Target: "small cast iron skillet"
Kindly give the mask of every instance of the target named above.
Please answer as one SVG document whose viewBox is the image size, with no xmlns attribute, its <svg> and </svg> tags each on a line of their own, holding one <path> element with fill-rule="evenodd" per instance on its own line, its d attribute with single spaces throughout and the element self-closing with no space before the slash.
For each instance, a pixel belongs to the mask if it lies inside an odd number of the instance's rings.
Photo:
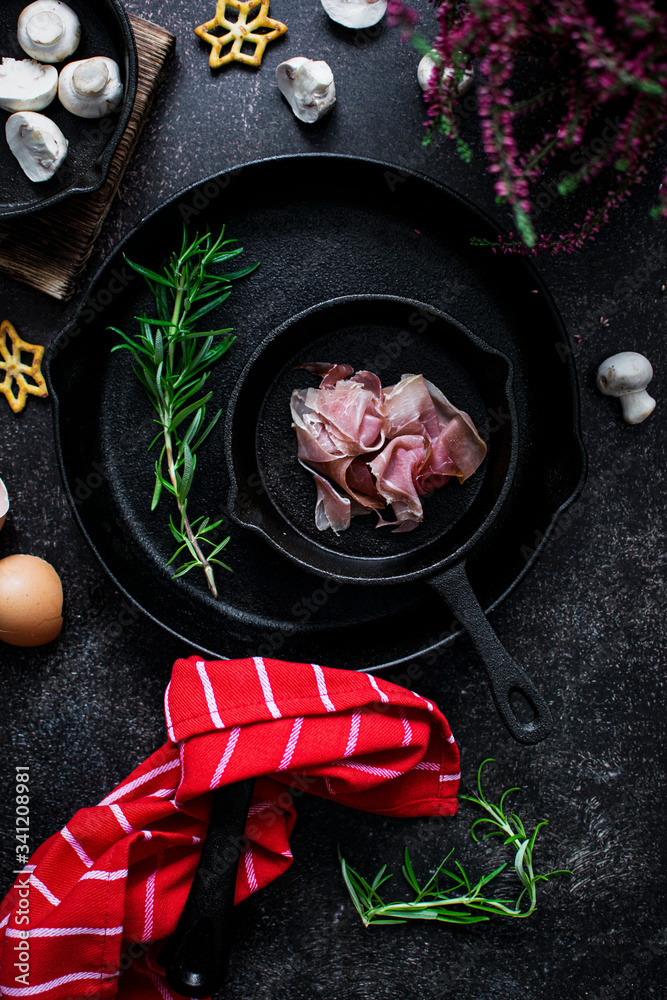
<svg viewBox="0 0 667 1000">
<path fill-rule="evenodd" d="M 270 335 L 255 351 L 241 375 L 230 400 L 225 437 L 231 485 L 228 506 L 237 523 L 260 534 L 289 560 L 318 576 L 360 586 L 358 600 L 364 601 L 363 585 L 393 585 L 425 579 L 447 603 L 468 632 L 485 665 L 496 707 L 512 736 L 522 743 L 537 743 L 548 735 L 552 724 L 548 706 L 527 676 L 502 647 L 477 601 L 465 573 L 465 557 L 499 516 L 515 479 L 520 440 L 512 389 L 512 369 L 509 359 L 445 313 L 423 303 L 388 295 L 357 295 L 332 300 L 305 311 Z M 406 330 L 415 313 L 425 318 L 421 333 L 413 332 L 408 347 L 382 375 L 383 385 L 390 385 L 405 372 L 425 375 L 457 406 L 469 413 L 487 441 L 487 456 L 477 472 L 463 484 L 453 481 L 424 499 L 424 522 L 411 533 L 397 534 L 386 528 L 376 529 L 374 516 L 356 517 L 345 532 L 318 531 L 314 521 L 315 489 L 311 475 L 297 464 L 295 432 L 292 428 L 289 405 L 293 389 L 316 383 L 308 373 L 296 369 L 300 363 L 310 361 L 344 362 L 359 367 L 361 359 L 379 355 L 389 330 L 402 325 Z M 510 700 L 517 695 L 526 700 L 534 716 L 528 721 L 518 718 Z M 511 417 L 489 434 L 489 413 L 506 412 Z M 372 660 L 373 630 L 369 627 L 368 648 Z"/>
<path fill-rule="evenodd" d="M 446 602 L 468 632 L 484 664 L 497 710 L 514 739 L 530 745 L 545 739 L 553 726 L 550 709 L 521 667 L 508 654 L 491 628 L 466 577 L 465 556 L 500 515 L 514 483 L 521 440 L 512 388 L 512 366 L 506 355 L 492 348 L 450 316 L 423 303 L 388 295 L 356 295 L 335 299 L 306 310 L 276 330 L 255 351 L 243 371 L 230 399 L 225 436 L 231 487 L 228 506 L 237 523 L 259 534 L 286 558 L 318 576 L 359 585 L 359 600 L 363 600 L 363 586 L 426 580 Z M 377 356 L 397 325 L 410 329 L 413 316 L 423 317 L 422 332 L 410 337 L 409 349 L 382 381 L 388 386 L 402 368 L 429 377 L 455 405 L 469 413 L 487 444 L 487 457 L 473 476 L 462 485 L 452 482 L 424 499 L 424 522 L 411 533 L 399 534 L 376 528 L 374 515 L 354 518 L 350 527 L 339 535 L 318 531 L 314 523 L 315 488 L 310 474 L 298 465 L 289 406 L 292 391 L 314 380 L 295 366 L 307 361 L 345 362 L 358 368 L 358 359 Z M 237 864 L 229 862 L 229 845 L 242 837 L 253 788 L 253 780 L 223 787 L 216 792 L 209 829 L 195 877 L 177 929 L 160 956 L 172 989 L 194 997 L 204 997 L 220 988 L 227 966 Z M 534 716 L 527 722 L 518 717 L 511 702 L 513 695 L 525 699 Z M 491 432 L 488 414 L 506 412 L 510 417 Z"/>
<path fill-rule="evenodd" d="M 79 17 L 82 29 L 81 41 L 76 51 L 55 67 L 59 70 L 67 63 L 101 55 L 109 56 L 118 63 L 124 87 L 123 103 L 118 111 L 101 119 L 86 119 L 71 114 L 60 103 L 57 96 L 51 104 L 41 112 L 59 126 L 69 142 L 68 156 L 55 177 L 46 182 L 34 183 L 26 177 L 4 140 L 4 125 L 11 112 L 0 111 L 0 218 L 15 217 L 42 210 L 75 194 L 89 193 L 100 188 L 106 179 L 111 161 L 129 121 L 136 96 L 138 77 L 138 59 L 134 35 L 128 16 L 119 0 L 66 0 L 67 4 Z M 29 58 L 17 43 L 16 28 L 19 15 L 31 0 L 4 0 L 0 6 L 0 55 L 20 59 Z"/>
</svg>

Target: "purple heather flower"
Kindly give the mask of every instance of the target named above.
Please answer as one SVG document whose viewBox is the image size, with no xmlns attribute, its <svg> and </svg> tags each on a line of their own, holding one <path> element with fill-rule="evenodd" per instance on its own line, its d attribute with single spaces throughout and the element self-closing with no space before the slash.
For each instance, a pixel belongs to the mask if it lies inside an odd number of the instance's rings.
<svg viewBox="0 0 667 1000">
<path fill-rule="evenodd" d="M 478 66 L 478 106 L 484 147 L 497 196 L 513 207 L 519 234 L 498 244 L 502 252 L 572 252 L 594 237 L 609 215 L 645 176 L 648 162 L 667 120 L 667 15 L 664 0 L 608 0 L 604 25 L 597 20 L 586 0 L 480 0 L 465 5 L 458 0 L 441 0 L 435 4 L 439 31 L 433 46 L 444 65 L 462 69 L 476 59 Z M 614 171 L 613 182 L 598 208 L 590 208 L 573 230 L 555 237 L 535 234 L 531 221 L 531 190 L 540 183 L 545 168 L 561 152 L 585 145 L 588 136 L 592 152 L 560 185 L 561 194 L 570 192 L 580 183 L 590 183 L 602 173 Z M 427 127 L 438 130 L 461 144 L 456 87 L 435 72 L 426 90 Z M 541 57 L 549 62 L 555 83 L 527 99 L 516 100 L 512 87 L 517 59 Z M 522 151 L 516 131 L 520 119 L 538 110 L 547 119 L 547 109 L 554 112 L 539 142 Z M 412 31 L 418 15 L 401 0 L 389 0 L 389 20 Z M 660 191 L 654 217 L 667 217 L 667 183 Z M 609 121 L 620 123 L 609 134 Z"/>
</svg>

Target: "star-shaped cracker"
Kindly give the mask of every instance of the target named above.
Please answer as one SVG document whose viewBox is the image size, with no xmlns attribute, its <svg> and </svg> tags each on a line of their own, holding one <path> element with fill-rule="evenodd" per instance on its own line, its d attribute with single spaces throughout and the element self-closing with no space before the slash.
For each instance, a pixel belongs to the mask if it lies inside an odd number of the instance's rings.
<svg viewBox="0 0 667 1000">
<path fill-rule="evenodd" d="M 5 395 L 12 410 L 17 414 L 25 407 L 28 393 L 43 398 L 48 395 L 45 381 L 41 373 L 41 363 L 44 352 L 44 347 L 27 343 L 20 338 L 10 321 L 3 321 L 0 325 L 0 374 L 5 373 L 4 381 L 0 382 L 0 393 Z M 22 354 L 32 354 L 32 364 L 28 365 L 22 359 Z M 12 388 L 14 383 L 16 387 L 16 394 Z"/>
<path fill-rule="evenodd" d="M 237 61 L 253 66 L 259 66 L 267 44 L 285 33 L 288 29 L 283 23 L 268 17 L 269 0 L 218 0 L 215 18 L 194 29 L 196 34 L 212 46 L 209 62 L 211 68 L 218 68 L 233 61 Z M 238 20 L 230 21 L 226 16 L 228 7 L 238 12 Z M 242 51 L 242 46 L 247 43 L 255 45 L 255 52 L 251 55 Z M 257 7 L 260 7 L 259 13 L 248 22 L 248 18 Z M 232 47 L 222 56 L 222 49 L 230 43 Z M 221 34 L 212 34 L 216 28 L 223 29 Z"/>
</svg>

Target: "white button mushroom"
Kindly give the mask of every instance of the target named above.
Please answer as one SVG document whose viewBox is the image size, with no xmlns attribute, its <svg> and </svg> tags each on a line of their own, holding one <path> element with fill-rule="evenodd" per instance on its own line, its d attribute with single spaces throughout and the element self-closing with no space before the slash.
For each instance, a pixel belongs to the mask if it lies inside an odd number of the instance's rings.
<svg viewBox="0 0 667 1000">
<path fill-rule="evenodd" d="M 621 352 L 605 360 L 598 369 L 596 383 L 599 390 L 604 394 L 620 398 L 624 420 L 630 424 L 638 424 L 645 420 L 653 411 L 657 403 L 645 390 L 653 376 L 653 369 L 647 358 L 637 352 Z"/>
<path fill-rule="evenodd" d="M 421 89 L 425 91 L 429 85 L 436 65 L 441 65 L 441 60 L 438 54 L 433 51 L 423 56 L 418 67 L 418 78 Z M 465 95 L 470 88 L 473 80 L 474 74 L 472 67 L 464 69 L 462 77 L 456 88 L 457 95 L 460 97 Z M 447 66 L 441 73 L 440 77 L 441 81 L 446 81 L 451 79 L 454 75 L 454 70 L 451 66 Z"/>
<path fill-rule="evenodd" d="M 9 499 L 7 490 L 4 483 L 0 478 L 0 530 L 3 526 L 9 509 Z"/>
<path fill-rule="evenodd" d="M 120 106 L 123 96 L 123 86 L 118 65 L 113 59 L 101 56 L 67 64 L 61 71 L 58 90 L 59 98 L 64 107 L 75 115 L 86 118 L 100 118 L 115 110 Z"/>
<path fill-rule="evenodd" d="M 279 64 L 276 70 L 276 78 L 279 89 L 289 103 L 296 117 L 304 122 L 313 123 L 329 111 L 335 102 L 336 94 L 333 74 L 328 64 L 323 61 L 317 61 L 302 57 L 295 57 Z"/>
<path fill-rule="evenodd" d="M 37 0 L 22 11 L 18 19 L 17 32 L 18 42 L 25 52 L 33 58 L 46 63 L 55 63 L 63 61 L 75 51 L 79 44 L 81 36 L 80 20 L 73 10 L 60 0 Z"/>
<path fill-rule="evenodd" d="M 32 112 L 17 112 L 9 117 L 6 124 L 6 137 L 10 148 L 29 179 L 35 182 L 42 182 L 51 179 L 67 156 L 68 142 L 59 127 L 46 116 Z"/>
<path fill-rule="evenodd" d="M 369 27 L 379 22 L 385 14 L 387 7 L 387 0 L 321 0 L 324 9 L 331 19 L 344 26 L 357 29 Z"/>
<path fill-rule="evenodd" d="M 39 111 L 48 106 L 54 99 L 58 89 L 58 72 L 55 67 L 40 64 L 33 60 L 16 60 L 12 58 L 3 58 L 0 64 L 0 108 L 10 111 Z"/>
</svg>

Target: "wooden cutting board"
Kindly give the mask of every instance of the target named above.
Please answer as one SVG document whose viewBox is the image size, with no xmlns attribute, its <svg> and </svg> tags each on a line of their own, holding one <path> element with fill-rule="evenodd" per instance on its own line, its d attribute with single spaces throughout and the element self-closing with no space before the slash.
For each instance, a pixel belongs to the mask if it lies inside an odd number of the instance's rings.
<svg viewBox="0 0 667 1000">
<path fill-rule="evenodd" d="M 73 196 L 45 211 L 0 223 L 0 271 L 59 300 L 67 300 L 72 296 L 93 248 L 149 114 L 152 103 L 175 47 L 175 37 L 165 30 L 142 19 L 130 17 L 137 44 L 139 68 L 137 95 L 130 119 L 111 164 L 107 179 L 99 190 L 90 194 Z"/>
</svg>

